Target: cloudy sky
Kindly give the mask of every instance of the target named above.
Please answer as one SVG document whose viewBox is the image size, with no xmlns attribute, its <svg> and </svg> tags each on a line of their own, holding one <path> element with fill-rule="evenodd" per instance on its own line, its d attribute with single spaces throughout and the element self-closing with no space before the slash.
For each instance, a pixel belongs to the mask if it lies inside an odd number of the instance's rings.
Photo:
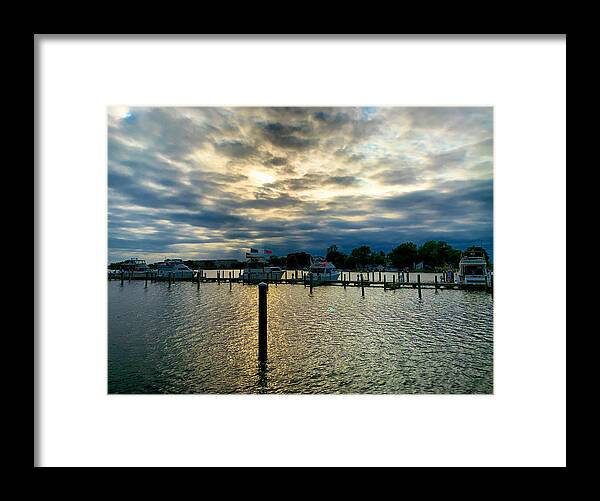
<svg viewBox="0 0 600 501">
<path fill-rule="evenodd" d="M 323 256 L 328 246 L 336 243 L 344 252 L 362 244 L 387 252 L 403 241 L 423 242 L 430 239 L 445 240 L 459 248 L 481 244 L 492 254 L 493 149 L 492 130 L 492 108 L 375 108 L 167 108 L 111 107 L 108 114 L 109 238 L 109 262 L 134 256 L 153 261 L 169 257 L 206 259 L 224 257 L 242 258 L 247 247 L 269 248 L 279 255 L 302 250 Z"/>
</svg>

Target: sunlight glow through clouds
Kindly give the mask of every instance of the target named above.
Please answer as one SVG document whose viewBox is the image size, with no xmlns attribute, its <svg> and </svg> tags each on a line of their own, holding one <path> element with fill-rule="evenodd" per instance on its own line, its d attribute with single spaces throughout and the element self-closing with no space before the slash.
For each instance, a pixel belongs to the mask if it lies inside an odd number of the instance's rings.
<svg viewBox="0 0 600 501">
<path fill-rule="evenodd" d="M 263 171 L 255 170 L 254 170 L 250 172 L 251 179 L 252 178 L 257 182 L 259 186 L 262 185 L 274 182 L 276 179 L 276 177 Z"/>
<path fill-rule="evenodd" d="M 131 255 L 194 258 L 241 257 L 248 246 L 265 246 L 280 254 L 301 250 L 322 255 L 327 245 L 336 244 L 345 251 L 362 244 L 387 251 L 407 239 L 419 244 L 426 240 L 442 238 L 459 247 L 481 242 L 492 248 L 492 171 L 493 167 L 492 108 L 144 108 L 119 106 L 108 109 L 109 241 L 109 260 L 119 260 Z M 473 230 L 467 236 L 464 231 L 470 224 Z"/>
</svg>

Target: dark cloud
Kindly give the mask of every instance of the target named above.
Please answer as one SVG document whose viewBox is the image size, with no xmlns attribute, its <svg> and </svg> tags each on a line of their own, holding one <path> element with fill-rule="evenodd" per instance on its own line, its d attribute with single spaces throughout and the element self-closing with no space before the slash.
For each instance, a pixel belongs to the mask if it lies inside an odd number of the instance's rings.
<svg viewBox="0 0 600 501">
<path fill-rule="evenodd" d="M 381 184 L 388 185 L 403 185 L 401 186 L 417 184 L 423 181 L 423 172 L 419 169 L 412 167 L 401 167 L 397 169 L 390 168 L 380 171 L 370 176 L 373 179 L 377 179 Z"/>
<path fill-rule="evenodd" d="M 139 143 L 140 148 L 150 148 L 154 151 L 175 159 L 183 159 L 196 148 L 202 146 L 210 140 L 210 134 L 219 130 L 209 124 L 199 124 L 188 117 L 178 112 L 176 108 L 141 108 L 132 111 L 130 117 L 120 122 L 118 129 L 109 126 L 109 136 L 114 135 L 122 136 Z"/>
<path fill-rule="evenodd" d="M 109 247 L 111 259 L 133 254 L 166 256 L 241 257 L 241 247 L 261 245 L 283 254 L 298 250 L 322 254 L 328 245 L 336 244 L 345 251 L 362 244 L 387 251 L 400 242 L 410 240 L 418 244 L 430 239 L 442 239 L 460 248 L 473 244 L 484 244 L 491 253 L 493 193 L 492 172 L 492 109 L 486 108 L 131 108 L 127 114 L 108 118 L 108 169 Z"/>
<path fill-rule="evenodd" d="M 275 190 L 285 190 L 298 191 L 314 189 L 326 187 L 339 186 L 355 186 L 360 184 L 361 180 L 353 176 L 348 176 L 321 174 L 314 174 L 310 173 L 298 178 L 288 178 L 266 186 Z"/>
<path fill-rule="evenodd" d="M 246 158 L 256 154 L 256 148 L 249 144 L 239 141 L 232 140 L 230 141 L 224 141 L 219 143 L 215 143 L 214 147 L 218 152 L 222 153 L 227 156 L 235 158 Z"/>
<path fill-rule="evenodd" d="M 308 137 L 312 130 L 312 128 L 308 122 L 295 123 L 268 122 L 257 124 L 258 129 L 262 132 L 263 136 L 274 145 L 285 149 L 300 150 L 304 150 L 316 147 L 319 141 L 318 137 Z"/>
<path fill-rule="evenodd" d="M 287 164 L 287 158 L 283 157 L 272 157 L 270 158 L 264 162 L 265 165 L 276 166 L 283 166 Z"/>
<path fill-rule="evenodd" d="M 435 154 L 430 156 L 430 169 L 435 171 L 446 168 L 450 166 L 462 163 L 465 159 L 467 152 L 466 148 L 458 148 L 453 150 L 439 154 Z"/>
<path fill-rule="evenodd" d="M 341 158 L 347 162 L 359 162 L 367 157 L 361 153 L 354 153 L 350 150 L 345 147 L 337 149 L 334 153 L 335 156 Z"/>
</svg>

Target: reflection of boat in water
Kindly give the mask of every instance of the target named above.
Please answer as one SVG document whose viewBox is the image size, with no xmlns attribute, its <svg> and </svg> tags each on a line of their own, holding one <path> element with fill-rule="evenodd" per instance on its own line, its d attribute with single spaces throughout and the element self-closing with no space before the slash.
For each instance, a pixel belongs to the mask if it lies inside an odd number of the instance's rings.
<svg viewBox="0 0 600 501">
<path fill-rule="evenodd" d="M 281 280 L 284 271 L 279 266 L 270 266 L 263 255 L 253 250 L 249 253 L 246 253 L 246 266 L 241 275 L 241 279 L 245 282 L 253 282 Z"/>
<path fill-rule="evenodd" d="M 164 261 L 156 263 L 156 278 L 166 280 L 170 278 L 175 279 L 189 279 L 193 278 L 194 274 L 193 270 L 191 269 L 183 263 L 182 259 L 165 259 Z"/>
<path fill-rule="evenodd" d="M 337 281 L 341 272 L 337 270 L 333 264 L 320 257 L 311 257 L 311 265 L 308 272 L 309 281 L 312 276 L 313 282 L 320 282 Z"/>
<path fill-rule="evenodd" d="M 460 260 L 458 273 L 454 275 L 455 283 L 470 285 L 482 285 L 484 286 L 490 283 L 491 272 L 488 270 L 486 261 L 484 256 L 482 253 L 474 252 L 470 252 L 463 255 Z"/>
</svg>

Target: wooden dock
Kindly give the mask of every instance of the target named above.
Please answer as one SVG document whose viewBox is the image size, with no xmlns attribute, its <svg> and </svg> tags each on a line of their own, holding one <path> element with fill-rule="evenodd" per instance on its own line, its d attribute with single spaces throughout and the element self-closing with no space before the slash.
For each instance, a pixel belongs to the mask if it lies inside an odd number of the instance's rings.
<svg viewBox="0 0 600 501">
<path fill-rule="evenodd" d="M 150 273 L 146 276 L 134 276 L 126 272 L 109 276 L 109 280 L 131 281 L 131 280 L 151 282 L 160 281 L 171 283 L 180 282 L 229 284 L 231 289 L 231 284 L 256 285 L 261 282 L 277 286 L 278 284 L 301 285 L 310 289 L 323 286 L 332 287 L 350 287 L 361 288 L 364 292 L 364 288 L 380 288 L 384 290 L 415 289 L 420 293 L 421 289 L 446 290 L 462 290 L 485 291 L 493 294 L 493 282 L 484 284 L 462 284 L 443 281 L 436 276 L 434 282 L 420 282 L 420 274 L 411 274 L 418 279 L 410 281 L 410 274 L 398 274 L 398 281 L 395 274 L 393 280 L 374 280 L 374 274 L 344 273 L 342 280 L 326 281 L 310 280 L 308 276 L 302 277 L 292 276 L 291 278 L 283 277 L 279 279 L 257 279 L 244 281 L 241 275 L 234 276 L 230 273 L 226 276 L 207 277 L 201 273 L 198 278 L 183 278 L 174 276 L 170 277 L 157 277 L 154 273 Z M 353 275 L 357 279 L 351 279 Z"/>
</svg>

